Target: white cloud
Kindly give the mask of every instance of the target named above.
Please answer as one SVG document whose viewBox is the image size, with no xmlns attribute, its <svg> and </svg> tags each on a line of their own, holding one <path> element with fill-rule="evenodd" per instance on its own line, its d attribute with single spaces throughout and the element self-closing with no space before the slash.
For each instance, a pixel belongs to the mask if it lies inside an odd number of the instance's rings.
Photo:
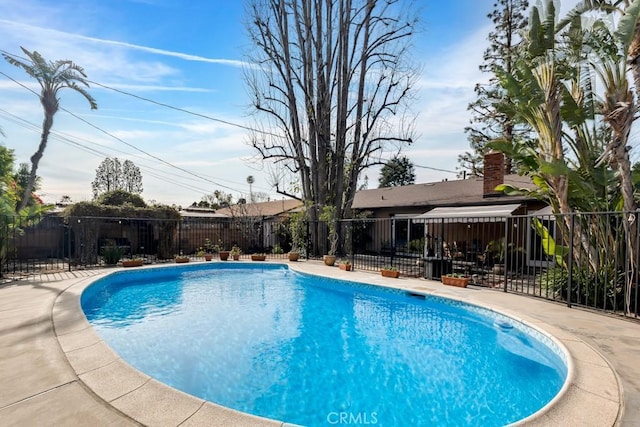
<svg viewBox="0 0 640 427">
<path fill-rule="evenodd" d="M 108 87 L 125 91 L 134 91 L 138 92 L 151 91 L 155 92 L 162 91 L 182 92 L 203 93 L 210 93 L 215 92 L 214 90 L 205 88 L 190 87 L 178 86 L 170 86 L 148 85 L 137 85 L 118 83 L 103 83 L 103 85 Z M 95 85 L 95 88 L 102 88 L 98 85 Z"/>
<path fill-rule="evenodd" d="M 469 146 L 464 129 L 469 123 L 468 104 L 475 99 L 474 89 L 477 83 L 485 83 L 489 77 L 478 69 L 483 60 L 482 56 L 488 45 L 487 36 L 491 27 L 487 25 L 479 29 L 458 43 L 454 44 L 438 55 L 429 59 L 422 77 L 419 82 L 420 100 L 417 107 L 419 115 L 416 125 L 416 131 L 420 136 L 404 153 L 417 165 L 449 170 L 455 170 L 458 156 L 468 150 Z M 422 168 L 416 168 L 417 182 L 439 181 L 445 177 L 452 179 L 455 175 L 447 176 L 440 172 Z"/>
<path fill-rule="evenodd" d="M 487 37 L 492 28 L 488 21 L 485 26 L 478 29 L 467 38 L 449 46 L 440 54 L 431 58 L 425 66 L 425 71 L 419 83 L 422 96 L 419 106 L 420 115 L 417 122 L 417 131 L 421 137 L 405 152 L 415 164 L 454 171 L 458 165 L 458 156 L 471 149 L 463 128 L 469 126 L 470 114 L 467 110 L 468 104 L 476 98 L 474 90 L 476 83 L 486 83 L 489 77 L 487 73 L 482 73 L 478 67 L 483 61 L 483 54 L 489 44 Z M 455 175 L 422 168 L 416 168 L 417 182 L 439 181 L 445 178 L 454 179 Z M 577 4 L 580 0 L 562 0 L 559 16 L 563 16 Z"/>
<path fill-rule="evenodd" d="M 70 58 L 85 68 L 91 79 L 125 91 L 154 92 L 160 101 L 175 105 L 187 102 L 190 110 L 242 124 L 246 119 L 236 105 L 225 105 L 225 95 L 233 96 L 219 77 L 225 69 L 234 71 L 232 85 L 238 81 L 243 62 L 231 59 L 219 59 L 128 43 L 127 29 L 92 21 L 99 13 L 92 13 L 83 20 L 66 15 L 64 10 L 49 2 L 0 0 L 0 48 L 19 54 L 19 45 L 41 52 L 47 59 Z M 241 191 L 249 191 L 244 178 L 253 174 L 257 180 L 253 190 L 269 191 L 265 170 L 269 170 L 267 162 L 250 163 L 257 155 L 246 143 L 247 132 L 239 128 L 173 111 L 103 89 L 95 85 L 90 88 L 99 103 L 99 112 L 90 112 L 82 97 L 65 94 L 62 105 L 95 125 L 156 156 L 215 182 Z M 429 57 L 417 86 L 422 98 L 413 108 L 420 112 L 416 125 L 420 137 L 406 152 L 415 164 L 453 170 L 457 165 L 457 156 L 469 149 L 464 129 L 468 124 L 467 104 L 475 98 L 474 85 L 488 78 L 478 70 L 490 26 L 485 26 L 458 43 L 441 42 L 442 52 Z M 86 146 L 122 159 L 129 158 L 143 169 L 144 197 L 168 203 L 194 201 L 219 187 L 154 160 L 63 113 L 56 115 L 54 131 L 63 133 Z M 104 157 L 100 154 L 88 154 L 75 146 L 51 139 L 38 174 L 43 177 L 47 201 L 53 201 L 68 193 L 75 200 L 91 199 L 90 183 L 95 175 L 95 170 Z M 11 126 L 0 114 L 0 124 L 8 135 L 3 140 L 15 147 L 21 161 L 27 161 L 37 146 L 42 113 L 37 98 L 12 82 L 0 78 L 0 88 L 3 98 L 0 106 L 34 123 L 39 129 L 29 131 Z M 418 167 L 418 182 L 435 181 L 455 176 Z M 191 75 L 188 66 L 212 66 L 217 71 L 205 78 Z M 12 67 L 21 82 L 38 91 L 39 86 Z M 377 180 L 376 170 L 366 171 L 372 187 Z M 219 85 L 220 91 L 207 87 L 206 83 Z M 8 64 L 0 64 L 0 71 L 7 70 Z M 567 9 L 578 1 L 570 0 Z"/>
</svg>

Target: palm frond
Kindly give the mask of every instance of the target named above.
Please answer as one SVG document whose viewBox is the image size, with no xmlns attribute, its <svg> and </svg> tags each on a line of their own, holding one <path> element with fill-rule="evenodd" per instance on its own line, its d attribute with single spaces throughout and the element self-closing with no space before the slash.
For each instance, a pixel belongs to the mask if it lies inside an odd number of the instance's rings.
<svg viewBox="0 0 640 427">
<path fill-rule="evenodd" d="M 83 95 L 87 100 L 90 104 L 91 109 L 94 110 L 98 108 L 96 100 L 83 88 L 79 86 L 74 82 L 70 82 L 68 85 L 69 88 L 73 89 Z"/>
<path fill-rule="evenodd" d="M 633 2 L 626 8 L 615 33 L 616 37 L 622 45 L 625 51 L 629 48 L 633 39 L 640 16 L 640 0 L 633 0 Z"/>
<path fill-rule="evenodd" d="M 586 13 L 594 11 L 602 11 L 606 13 L 612 13 L 619 9 L 606 0 L 584 0 L 579 3 L 571 10 L 567 14 L 564 18 L 560 20 L 556 26 L 556 31 L 560 32 L 568 25 L 577 18 L 581 18 Z"/>
</svg>

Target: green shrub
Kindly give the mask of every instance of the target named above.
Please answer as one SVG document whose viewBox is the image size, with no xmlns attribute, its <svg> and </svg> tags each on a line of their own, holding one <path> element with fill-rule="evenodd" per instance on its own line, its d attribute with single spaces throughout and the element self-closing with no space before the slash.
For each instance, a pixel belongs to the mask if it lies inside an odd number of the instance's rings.
<svg viewBox="0 0 640 427">
<path fill-rule="evenodd" d="M 76 217 L 100 217 L 137 218 L 160 219 L 177 220 L 181 219 L 180 212 L 172 206 L 156 206 L 144 208 L 137 208 L 130 204 L 125 204 L 121 206 L 103 205 L 93 202 L 79 202 L 66 208 L 63 214 L 65 218 Z"/>
<path fill-rule="evenodd" d="M 408 245 L 408 248 L 409 252 L 414 253 L 422 253 L 424 249 L 425 241 L 424 237 L 419 239 L 415 239 L 410 241 Z"/>
<path fill-rule="evenodd" d="M 98 197 L 96 202 L 101 205 L 122 206 L 126 204 L 129 204 L 135 207 L 142 208 L 148 207 L 140 195 L 130 193 L 126 191 L 122 190 L 114 190 L 105 193 Z"/>
<path fill-rule="evenodd" d="M 101 254 L 106 265 L 114 265 L 118 263 L 124 254 L 124 249 L 120 247 L 116 246 L 107 246 L 102 248 Z"/>
<path fill-rule="evenodd" d="M 624 271 L 617 271 L 610 265 L 601 265 L 601 267 L 596 275 L 587 268 L 574 267 L 570 294 L 568 289 L 569 283 L 569 276 L 567 270 L 561 267 L 553 267 L 540 273 L 537 278 L 543 290 L 545 297 L 567 301 L 570 295 L 572 303 L 601 308 L 617 310 L 622 309 L 624 300 L 623 296 L 624 276 Z"/>
</svg>

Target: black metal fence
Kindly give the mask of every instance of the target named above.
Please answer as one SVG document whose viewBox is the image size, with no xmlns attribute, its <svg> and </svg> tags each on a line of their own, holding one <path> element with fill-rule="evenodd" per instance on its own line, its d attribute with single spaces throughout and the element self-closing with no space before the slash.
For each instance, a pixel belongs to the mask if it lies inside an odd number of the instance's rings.
<svg viewBox="0 0 640 427">
<path fill-rule="evenodd" d="M 469 278 L 471 284 L 524 294 L 588 308 L 638 317 L 638 277 L 640 229 L 636 223 L 637 213 L 610 212 L 563 215 L 444 218 L 397 217 L 386 219 L 343 220 L 332 227 L 322 222 L 302 223 L 297 243 L 289 219 L 267 220 L 260 218 L 186 218 L 178 220 L 78 217 L 64 219 L 58 216 L 46 216 L 37 221 L 27 221 L 12 217 L 0 218 L 0 273 L 4 280 L 15 280 L 29 275 L 83 268 L 94 268 L 117 263 L 126 258 L 141 258 L 147 263 L 172 262 L 177 255 L 185 255 L 193 259 L 202 259 L 205 253 L 236 249 L 245 260 L 252 254 L 266 254 L 269 259 L 285 259 L 292 248 L 299 250 L 303 259 L 321 259 L 325 254 L 335 251 L 339 261 L 349 261 L 353 269 L 375 271 L 385 267 L 394 267 L 406 276 L 439 280 L 443 274 L 456 274 Z"/>
</svg>

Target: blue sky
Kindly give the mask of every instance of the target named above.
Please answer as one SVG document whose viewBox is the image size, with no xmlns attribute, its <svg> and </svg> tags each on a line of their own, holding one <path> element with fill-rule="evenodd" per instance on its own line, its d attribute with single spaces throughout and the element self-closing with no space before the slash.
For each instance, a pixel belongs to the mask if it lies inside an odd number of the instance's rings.
<svg viewBox="0 0 640 427">
<path fill-rule="evenodd" d="M 0 50 L 21 55 L 20 46 L 40 52 L 47 60 L 69 59 L 85 68 L 89 80 L 142 97 L 231 123 L 250 125 L 242 68 L 243 53 L 248 46 L 244 24 L 244 2 L 220 0 L 64 0 L 0 0 Z M 41 196 L 49 203 L 69 194 L 74 201 L 91 200 L 91 182 L 100 163 L 106 156 L 132 160 L 142 170 L 145 200 L 185 206 L 216 190 L 230 192 L 236 197 L 248 195 L 247 175 L 254 175 L 253 191 L 267 192 L 275 199 L 282 198 L 270 188 L 267 169 L 247 143 L 249 134 L 241 128 L 171 109 L 93 85 L 89 90 L 98 103 L 99 109 L 93 112 L 81 96 L 71 91 L 61 92 L 61 106 L 87 122 L 82 121 L 62 110 L 56 115 L 51 138 L 37 174 L 42 178 Z M 478 71 L 491 23 L 485 16 L 492 8 L 493 0 L 417 0 L 421 15 L 421 31 L 414 37 L 415 57 L 423 67 L 415 109 L 418 113 L 416 142 L 404 151 L 416 165 L 452 170 L 457 166 L 457 156 L 469 148 L 463 129 L 469 122 L 468 103 L 474 98 L 473 87 L 488 77 Z M 19 162 L 28 162 L 39 142 L 42 113 L 37 96 L 0 74 L 0 126 L 5 133 L 0 142 L 15 151 Z M 0 71 L 36 91 L 39 86 L 22 71 L 1 60 Z M 455 174 L 417 167 L 417 183 L 456 178 Z M 377 187 L 379 169 L 373 169 L 367 173 L 370 188 Z M 567 0 L 562 3 L 564 11 L 578 0 Z"/>
</svg>

